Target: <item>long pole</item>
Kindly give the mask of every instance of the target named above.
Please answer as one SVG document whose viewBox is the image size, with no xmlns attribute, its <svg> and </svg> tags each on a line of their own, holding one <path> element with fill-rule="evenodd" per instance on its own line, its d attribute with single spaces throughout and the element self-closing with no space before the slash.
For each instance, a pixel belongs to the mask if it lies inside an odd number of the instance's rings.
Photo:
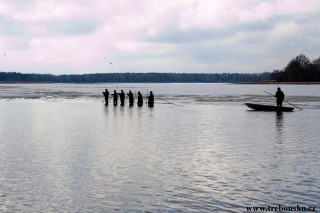
<svg viewBox="0 0 320 213">
<path fill-rule="evenodd" d="M 166 103 L 172 104 L 177 106 L 184 107 L 183 105 L 176 104 L 165 100 L 159 97 L 159 96 L 155 96 L 158 98 L 163 101 L 168 102 Z"/>
<path fill-rule="evenodd" d="M 146 101 L 146 105 L 148 105 L 148 91 L 147 89 Z"/>
<path fill-rule="evenodd" d="M 285 102 L 292 106 L 293 106 L 301 110 L 303 109 L 295 105 L 290 103 L 290 102 L 283 100 Z M 263 92 L 265 92 L 273 97 L 274 97 L 274 95 L 266 91 Z"/>
</svg>

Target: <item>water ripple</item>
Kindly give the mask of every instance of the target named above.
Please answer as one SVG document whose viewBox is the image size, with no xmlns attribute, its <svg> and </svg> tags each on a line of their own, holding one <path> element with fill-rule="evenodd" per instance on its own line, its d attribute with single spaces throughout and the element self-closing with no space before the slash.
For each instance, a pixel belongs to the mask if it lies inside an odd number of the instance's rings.
<svg viewBox="0 0 320 213">
<path fill-rule="evenodd" d="M 178 103 L 184 103 L 184 107 L 158 103 L 154 109 L 105 106 L 97 97 L 86 96 L 69 99 L 58 96 L 47 96 L 39 99 L 0 99 L 0 212 L 173 212 L 244 212 L 247 206 L 292 205 L 317 206 L 320 198 L 319 173 L 320 162 L 318 137 L 320 115 L 314 107 L 320 102 L 316 97 L 306 96 L 300 103 L 301 96 L 291 99 L 311 108 L 291 113 L 276 114 L 272 112 L 255 112 L 247 109 L 241 102 L 252 100 L 266 101 L 266 97 L 255 95 L 187 95 L 163 94 L 166 100 Z"/>
</svg>

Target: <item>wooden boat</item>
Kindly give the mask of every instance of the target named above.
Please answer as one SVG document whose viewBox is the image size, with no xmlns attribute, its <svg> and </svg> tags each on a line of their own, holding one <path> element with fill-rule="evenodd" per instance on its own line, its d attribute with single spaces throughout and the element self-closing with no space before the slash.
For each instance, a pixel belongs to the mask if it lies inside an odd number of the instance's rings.
<svg viewBox="0 0 320 213">
<path fill-rule="evenodd" d="M 261 111 L 275 111 L 280 112 L 278 111 L 282 112 L 282 111 L 286 112 L 293 111 L 294 108 L 292 107 L 280 107 L 269 105 L 256 104 L 250 103 L 245 103 L 248 107 L 254 110 Z"/>
</svg>

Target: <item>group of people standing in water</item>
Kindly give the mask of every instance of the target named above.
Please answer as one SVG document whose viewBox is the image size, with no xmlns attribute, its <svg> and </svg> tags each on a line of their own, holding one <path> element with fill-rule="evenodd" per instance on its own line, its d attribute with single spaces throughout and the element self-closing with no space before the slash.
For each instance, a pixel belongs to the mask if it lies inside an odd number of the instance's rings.
<svg viewBox="0 0 320 213">
<path fill-rule="evenodd" d="M 113 96 L 113 105 L 116 106 L 118 105 L 118 95 L 120 98 L 120 106 L 125 106 L 125 97 L 128 96 L 129 104 L 130 107 L 134 106 L 134 95 L 131 91 L 130 89 L 126 95 L 123 90 L 119 93 L 118 94 L 116 90 L 114 90 L 113 94 L 110 95 Z M 281 90 L 279 87 L 275 95 L 273 96 L 277 98 L 277 105 L 278 107 L 282 107 L 282 103 L 284 100 L 285 95 L 284 94 Z M 151 90 L 149 96 L 147 96 L 147 103 L 148 107 L 154 107 L 154 95 L 152 91 Z M 103 93 L 105 100 L 105 105 L 108 106 L 109 102 L 109 96 L 110 94 L 107 88 L 105 91 L 101 93 Z M 138 99 L 137 103 L 138 107 L 142 107 L 143 105 L 143 97 L 139 90 L 138 92 Z"/>
<path fill-rule="evenodd" d="M 114 90 L 113 94 L 110 95 L 113 96 L 113 105 L 116 106 L 118 105 L 118 95 L 120 99 L 120 106 L 125 106 L 125 99 L 126 95 L 122 89 L 120 93 L 119 92 L 118 94 L 116 90 Z M 148 101 L 147 102 L 148 107 L 154 107 L 154 96 L 152 91 L 150 91 L 150 93 L 148 97 L 147 98 Z M 130 90 L 127 94 L 129 102 L 129 106 L 134 106 L 134 95 Z M 140 107 L 144 106 L 143 105 L 143 97 L 139 90 L 138 94 L 138 98 L 137 105 Z M 105 105 L 107 105 L 108 107 L 109 99 L 109 92 L 106 88 L 105 91 L 103 93 L 105 100 Z"/>
</svg>

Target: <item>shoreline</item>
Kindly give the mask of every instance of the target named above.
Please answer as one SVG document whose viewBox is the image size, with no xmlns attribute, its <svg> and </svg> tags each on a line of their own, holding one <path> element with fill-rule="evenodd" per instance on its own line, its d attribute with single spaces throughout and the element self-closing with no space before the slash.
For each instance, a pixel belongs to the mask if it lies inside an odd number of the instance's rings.
<svg viewBox="0 0 320 213">
<path fill-rule="evenodd" d="M 316 85 L 320 84 L 320 82 L 238 82 L 233 84 L 275 84 L 273 85 L 277 84 L 276 85 L 284 84 L 299 85 Z"/>
<path fill-rule="evenodd" d="M 143 84 L 147 83 L 158 84 L 156 83 L 163 84 L 177 83 L 182 84 L 230 84 L 278 84 L 276 85 L 283 84 L 302 85 L 315 85 L 320 84 L 320 82 L 276 82 L 272 81 L 268 82 L 269 81 L 255 82 L 59 82 L 45 81 L 41 82 L 35 81 L 0 81 L 0 85 L 3 84 L 118 84 L 125 83 L 125 84 L 129 83 L 138 84 L 140 83 Z"/>
</svg>

